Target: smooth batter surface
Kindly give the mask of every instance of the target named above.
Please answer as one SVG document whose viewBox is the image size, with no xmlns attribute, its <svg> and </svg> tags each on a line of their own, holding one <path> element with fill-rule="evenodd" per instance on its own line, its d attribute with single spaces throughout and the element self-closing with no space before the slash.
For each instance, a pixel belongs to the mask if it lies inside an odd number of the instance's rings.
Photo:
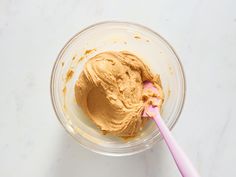
<svg viewBox="0 0 236 177">
<path fill-rule="evenodd" d="M 84 67 L 84 68 L 77 81 L 75 87 L 75 95 L 77 103 L 81 106 L 83 110 L 100 129 L 105 133 L 109 133 L 121 137 L 133 137 L 141 130 L 148 118 L 142 117 L 142 112 L 144 108 L 144 103 L 147 99 L 147 94 L 143 92 L 143 81 L 149 80 L 161 88 L 159 76 L 152 74 L 149 68 L 136 56 L 126 51 L 117 52 L 111 51 L 101 53 L 88 60 Z M 163 96 L 161 102 L 163 101 Z"/>
</svg>

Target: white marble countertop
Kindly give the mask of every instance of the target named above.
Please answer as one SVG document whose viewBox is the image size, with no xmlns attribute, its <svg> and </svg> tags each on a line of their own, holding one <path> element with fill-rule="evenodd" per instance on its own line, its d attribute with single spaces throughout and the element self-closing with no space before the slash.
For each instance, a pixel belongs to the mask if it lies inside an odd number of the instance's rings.
<svg viewBox="0 0 236 177">
<path fill-rule="evenodd" d="M 148 26 L 161 34 L 174 46 L 182 61 L 185 71 L 187 82 L 187 92 L 185 105 L 180 119 L 173 131 L 174 135 L 191 159 L 203 177 L 211 177 L 236 176 L 235 162 L 236 158 L 236 108 L 236 39 L 236 1 L 232 0 L 219 1 L 185 0 L 176 1 L 156 0 L 149 1 L 101 0 L 91 1 L 73 0 L 69 1 L 61 0 L 31 0 L 0 0 L 0 7 L 0 103 L 0 177 L 65 177 L 70 176 L 95 177 L 176 177 L 180 175 L 164 143 L 158 143 L 150 150 L 133 156 L 125 157 L 109 157 L 96 154 L 84 149 L 67 134 L 57 120 L 52 108 L 49 90 L 51 70 L 55 59 L 59 51 L 68 39 L 83 28 L 96 22 L 107 20 L 120 20 L 136 22 Z"/>
</svg>

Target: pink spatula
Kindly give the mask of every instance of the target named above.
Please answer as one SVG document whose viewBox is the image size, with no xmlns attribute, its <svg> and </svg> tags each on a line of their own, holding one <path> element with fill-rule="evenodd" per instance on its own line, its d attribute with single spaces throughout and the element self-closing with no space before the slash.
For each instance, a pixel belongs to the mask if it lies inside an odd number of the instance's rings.
<svg viewBox="0 0 236 177">
<path fill-rule="evenodd" d="M 172 155 L 179 170 L 183 177 L 199 177 L 199 175 L 186 155 L 182 150 L 175 140 L 170 131 L 167 127 L 162 119 L 159 111 L 159 107 L 156 105 L 152 104 L 153 102 L 157 103 L 160 101 L 158 97 L 155 97 L 155 95 L 159 95 L 159 91 L 158 90 L 151 82 L 147 81 L 146 80 L 143 84 L 144 88 L 144 91 L 148 93 L 152 93 L 153 97 L 152 98 L 151 104 L 147 105 L 144 110 L 143 115 L 145 117 L 153 118 L 161 133 Z"/>
</svg>

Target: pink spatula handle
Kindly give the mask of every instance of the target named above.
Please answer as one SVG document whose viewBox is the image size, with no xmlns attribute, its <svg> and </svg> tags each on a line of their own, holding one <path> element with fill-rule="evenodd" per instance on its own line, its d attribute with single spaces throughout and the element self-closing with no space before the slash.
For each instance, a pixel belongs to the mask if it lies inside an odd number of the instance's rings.
<svg viewBox="0 0 236 177">
<path fill-rule="evenodd" d="M 169 130 L 162 119 L 159 112 L 158 108 L 150 106 L 149 110 L 152 110 L 152 112 L 155 112 L 155 116 L 153 117 L 169 149 L 174 159 L 179 170 L 183 177 L 200 177 L 197 172 L 188 158 L 177 143 L 171 134 Z"/>
</svg>

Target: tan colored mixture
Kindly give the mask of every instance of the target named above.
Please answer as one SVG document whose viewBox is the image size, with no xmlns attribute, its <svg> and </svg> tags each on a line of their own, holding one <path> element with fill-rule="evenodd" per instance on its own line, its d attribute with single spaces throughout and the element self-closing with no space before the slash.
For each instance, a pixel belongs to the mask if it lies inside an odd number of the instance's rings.
<svg viewBox="0 0 236 177">
<path fill-rule="evenodd" d="M 108 133 L 120 137 L 132 137 L 138 134 L 148 119 L 149 118 L 142 117 L 142 112 L 144 108 L 144 102 L 148 99 L 146 93 L 143 93 L 143 81 L 148 80 L 161 88 L 161 83 L 158 75 L 154 75 L 146 65 L 136 56 L 126 51 L 117 52 L 111 51 L 101 53 L 88 60 L 84 67 L 84 68 L 77 81 L 75 87 L 75 95 L 77 103 L 81 106 L 83 110 L 91 119 L 103 132 L 104 134 Z"/>
</svg>

